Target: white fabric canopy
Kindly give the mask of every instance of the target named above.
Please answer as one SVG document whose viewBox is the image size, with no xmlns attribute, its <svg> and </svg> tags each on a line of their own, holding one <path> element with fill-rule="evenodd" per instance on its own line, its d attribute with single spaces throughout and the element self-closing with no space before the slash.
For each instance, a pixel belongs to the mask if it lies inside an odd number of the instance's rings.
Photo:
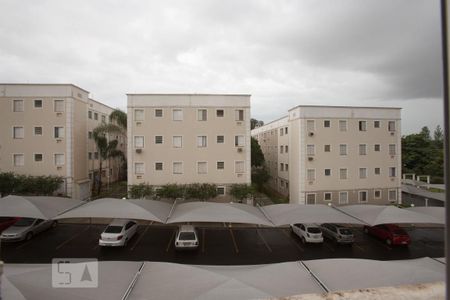
<svg viewBox="0 0 450 300">
<path fill-rule="evenodd" d="M 393 206 L 372 205 L 364 204 L 362 205 L 351 205 L 338 207 L 337 209 L 357 218 L 372 226 L 380 224 L 397 223 L 425 223 L 438 224 L 442 222 L 433 216 L 427 215 L 409 210 L 403 209 Z"/>
<path fill-rule="evenodd" d="M 92 201 L 58 216 L 54 219 L 77 218 L 112 218 L 131 219 L 155 221 L 158 222 L 165 223 L 166 220 L 172 207 L 171 204 L 159 201 L 139 199 L 132 199 L 128 200 L 109 198 L 104 198 Z"/>
<path fill-rule="evenodd" d="M 56 216 L 61 213 L 79 205 L 83 204 L 83 202 L 75 199 L 61 197 L 41 196 L 22 196 L 10 195 L 0 199 L 0 216 L 9 217 L 22 217 L 44 219 L 49 219 Z"/>
<path fill-rule="evenodd" d="M 434 217 L 439 220 L 441 224 L 445 224 L 445 207 L 411 207 L 409 208 L 405 208 L 408 210 L 428 215 Z"/>
<path fill-rule="evenodd" d="M 176 205 L 167 223 L 198 222 L 226 222 L 237 223 L 258 224 L 270 226 L 274 226 L 264 215 L 258 207 L 237 203 L 225 203 L 203 202 L 188 202 Z"/>
<path fill-rule="evenodd" d="M 299 223 L 338 223 L 359 224 L 363 224 L 362 222 L 326 205 L 312 205 L 290 204 L 276 204 L 274 205 L 263 206 L 262 208 L 271 220 L 276 226 Z"/>
</svg>

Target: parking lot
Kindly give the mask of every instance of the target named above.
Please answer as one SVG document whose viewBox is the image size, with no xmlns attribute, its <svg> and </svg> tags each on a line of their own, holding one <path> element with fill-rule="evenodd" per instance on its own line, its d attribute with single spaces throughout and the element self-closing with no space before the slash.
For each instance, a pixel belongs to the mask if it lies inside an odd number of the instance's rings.
<svg viewBox="0 0 450 300">
<path fill-rule="evenodd" d="M 339 245 L 327 240 L 322 244 L 302 244 L 298 237 L 291 233 L 290 228 L 224 227 L 196 227 L 201 244 L 196 251 L 175 251 L 174 246 L 174 238 L 177 227 L 162 225 L 139 226 L 137 233 L 125 248 L 104 248 L 98 246 L 98 238 L 106 225 L 68 224 L 60 224 L 55 228 L 35 236 L 32 240 L 16 243 L 1 243 L 1 258 L 7 263 L 50 263 L 53 258 L 75 257 L 80 258 L 97 258 L 101 260 L 110 260 L 159 261 L 194 264 L 229 265 L 260 264 L 290 261 L 329 258 L 361 258 L 383 260 L 409 259 L 428 256 L 433 257 L 444 257 L 444 233 L 443 228 L 425 228 L 413 227 L 405 228 L 413 241 L 409 247 L 391 247 L 373 237 L 364 234 L 361 227 L 353 227 L 356 241 L 352 246 L 346 245 Z"/>
</svg>

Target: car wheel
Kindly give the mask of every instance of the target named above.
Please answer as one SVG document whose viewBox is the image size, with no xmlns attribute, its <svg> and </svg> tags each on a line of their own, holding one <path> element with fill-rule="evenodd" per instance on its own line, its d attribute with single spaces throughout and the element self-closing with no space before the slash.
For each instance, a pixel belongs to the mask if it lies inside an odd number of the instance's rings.
<svg viewBox="0 0 450 300">
<path fill-rule="evenodd" d="M 306 244 L 306 240 L 305 237 L 301 237 L 303 238 L 301 239 L 303 244 Z"/>
<path fill-rule="evenodd" d="M 26 239 L 25 237 L 26 241 L 28 241 L 33 237 L 33 233 L 31 232 L 30 232 L 26 234 Z"/>
<path fill-rule="evenodd" d="M 52 222 L 51 227 L 54 228 L 57 226 L 57 221 L 53 221 L 55 222 Z"/>
<path fill-rule="evenodd" d="M 389 247 L 390 246 L 392 245 L 392 241 L 390 239 L 386 239 L 386 243 Z"/>
<path fill-rule="evenodd" d="M 124 243 L 124 247 L 126 247 L 128 243 L 128 239 L 129 238 L 125 239 Z"/>
</svg>

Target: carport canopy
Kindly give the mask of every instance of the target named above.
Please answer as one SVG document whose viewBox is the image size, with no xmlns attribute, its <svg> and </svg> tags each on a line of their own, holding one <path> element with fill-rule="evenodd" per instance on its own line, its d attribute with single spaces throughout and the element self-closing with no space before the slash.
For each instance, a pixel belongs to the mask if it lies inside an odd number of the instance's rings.
<svg viewBox="0 0 450 300">
<path fill-rule="evenodd" d="M 442 223 L 440 224 L 445 224 L 445 207 L 411 207 L 409 208 L 405 208 L 408 210 L 423 214 L 425 214 L 434 217 L 440 221 Z"/>
<path fill-rule="evenodd" d="M 50 219 L 68 210 L 83 204 L 83 202 L 75 199 L 61 197 L 43 196 L 24 196 L 10 195 L 0 199 L 0 216 L 5 217 L 18 217 L 44 219 Z"/>
</svg>

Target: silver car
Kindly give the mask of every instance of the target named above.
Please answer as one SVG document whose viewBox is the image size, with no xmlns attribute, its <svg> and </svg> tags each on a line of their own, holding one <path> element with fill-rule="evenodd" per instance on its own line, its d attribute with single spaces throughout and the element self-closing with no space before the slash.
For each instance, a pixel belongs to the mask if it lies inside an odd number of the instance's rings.
<svg viewBox="0 0 450 300">
<path fill-rule="evenodd" d="M 352 231 L 348 228 L 340 225 L 328 223 L 321 225 L 321 229 L 324 236 L 325 237 L 338 243 L 343 244 L 352 244 L 354 241 L 354 236 Z"/>
<path fill-rule="evenodd" d="M 18 221 L 8 228 L 1 233 L 0 238 L 3 241 L 17 241 L 30 240 L 34 236 L 52 227 L 56 226 L 57 222 L 53 220 L 48 220 L 29 218 L 20 218 Z"/>
<path fill-rule="evenodd" d="M 186 249 L 191 249 L 193 250 L 198 248 L 199 244 L 199 242 L 195 228 L 191 225 L 183 225 L 181 226 L 180 226 L 175 238 L 175 249 L 177 250 Z"/>
</svg>

